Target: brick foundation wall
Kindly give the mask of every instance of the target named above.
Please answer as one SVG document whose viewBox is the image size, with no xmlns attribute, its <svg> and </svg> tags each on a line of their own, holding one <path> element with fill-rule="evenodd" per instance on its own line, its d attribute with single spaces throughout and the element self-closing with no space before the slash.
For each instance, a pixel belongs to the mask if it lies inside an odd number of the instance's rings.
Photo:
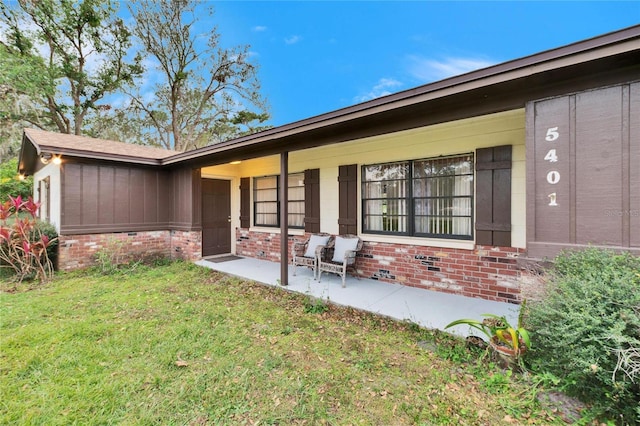
<svg viewBox="0 0 640 426">
<path fill-rule="evenodd" d="M 384 243 L 366 242 L 357 259 L 356 268 L 360 275 L 368 278 L 438 291 L 502 302 L 520 303 L 520 281 L 522 273 L 516 259 L 525 250 L 508 247 L 476 246 L 474 250 L 452 249 Z"/>
<path fill-rule="evenodd" d="M 521 302 L 520 285 L 523 272 L 517 264 L 517 258 L 525 249 L 506 247 L 477 246 L 472 250 L 439 248 L 387 243 L 365 242 L 363 250 L 358 254 L 356 269 L 361 277 L 438 291 L 502 302 L 517 303 Z M 246 229 L 236 229 L 236 254 L 280 262 L 280 233 L 252 232 Z M 289 236 L 290 256 L 292 252 L 292 245 L 295 240 L 302 241 L 306 238 L 302 236 Z"/>
<path fill-rule="evenodd" d="M 197 260 L 201 259 L 202 249 L 202 231 L 174 231 L 170 231 L 170 250 L 172 259 L 193 260 Z"/>
<path fill-rule="evenodd" d="M 58 269 L 63 270 L 68 270 L 86 268 L 95 264 L 95 256 L 101 249 L 112 255 L 112 263 L 124 263 L 132 261 L 149 261 L 160 258 L 195 260 L 201 258 L 201 231 L 174 231 L 162 230 L 158 231 L 132 232 L 76 235 L 59 235 Z"/>
<path fill-rule="evenodd" d="M 280 262 L 280 233 L 258 232 L 252 232 L 246 229 L 236 228 L 236 254 L 240 256 L 254 257 L 275 262 Z M 304 241 L 309 236 L 295 236 L 289 235 L 288 239 L 289 247 L 290 263 L 292 259 L 293 245 L 295 241 Z"/>
</svg>

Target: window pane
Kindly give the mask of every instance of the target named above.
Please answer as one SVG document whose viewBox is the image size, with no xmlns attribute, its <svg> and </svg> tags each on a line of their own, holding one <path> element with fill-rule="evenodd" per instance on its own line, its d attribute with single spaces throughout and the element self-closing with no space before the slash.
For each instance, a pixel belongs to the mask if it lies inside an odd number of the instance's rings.
<svg viewBox="0 0 640 426">
<path fill-rule="evenodd" d="M 266 189 L 277 188 L 278 186 L 278 176 L 268 176 L 266 177 L 259 177 L 254 179 L 255 187 L 255 189 Z"/>
<path fill-rule="evenodd" d="M 254 224 L 261 226 L 277 226 L 278 222 L 278 215 L 277 202 L 264 202 L 260 203 L 256 203 L 255 206 L 256 211 L 255 212 L 256 219 Z"/>
<path fill-rule="evenodd" d="M 409 174 L 409 162 L 401 162 L 399 163 L 395 163 L 372 165 L 364 167 L 364 181 L 381 181 L 395 179 L 406 179 Z"/>
<path fill-rule="evenodd" d="M 278 226 L 278 176 L 267 176 L 265 177 L 258 177 L 254 178 L 254 225 L 259 226 Z"/>
<path fill-rule="evenodd" d="M 288 186 L 289 188 L 296 187 L 300 187 L 304 188 L 304 173 L 296 173 L 294 174 L 290 174 L 288 177 Z"/>
<path fill-rule="evenodd" d="M 365 201 L 364 206 L 365 229 L 371 231 L 407 233 L 407 216 L 407 200 L 369 200 Z"/>
<path fill-rule="evenodd" d="M 385 201 L 381 200 L 372 200 L 364 202 L 364 215 L 365 221 L 364 228 L 368 230 L 375 231 L 383 231 L 383 224 L 382 226 L 383 219 L 383 212 L 386 208 Z"/>
<path fill-rule="evenodd" d="M 383 190 L 384 182 L 367 182 L 364 184 L 363 197 L 364 199 L 373 198 L 381 198 L 383 195 Z"/>
<path fill-rule="evenodd" d="M 363 229 L 367 231 L 406 234 L 408 230 L 408 193 L 410 164 L 406 162 L 363 166 Z"/>
<path fill-rule="evenodd" d="M 434 237 L 470 239 L 473 234 L 473 154 L 459 156 L 363 166 L 362 171 L 363 180 L 362 189 L 363 231 L 419 235 Z"/>
<path fill-rule="evenodd" d="M 260 190 L 256 190 L 255 193 L 255 201 L 257 202 L 270 201 L 276 201 L 278 197 L 277 190 L 278 189 L 264 189 Z"/>
<path fill-rule="evenodd" d="M 289 201 L 288 208 L 288 222 L 289 226 L 294 227 L 303 227 L 304 225 L 305 210 L 304 209 L 305 205 L 304 201 Z"/>
<path fill-rule="evenodd" d="M 288 225 L 295 228 L 300 228 L 304 227 L 305 207 L 305 201 L 304 173 L 297 173 L 288 175 Z"/>
<path fill-rule="evenodd" d="M 414 224 L 416 233 L 434 236 L 457 236 L 472 237 L 473 156 L 469 155 L 458 157 L 416 161 L 414 167 L 413 191 L 414 195 Z"/>
<path fill-rule="evenodd" d="M 254 177 L 254 225 L 259 226 L 280 226 L 278 208 L 279 197 L 278 182 L 279 176 Z M 303 172 L 289 175 L 288 180 L 288 210 L 289 214 L 288 221 L 289 226 L 300 228 L 304 226 L 305 205 L 304 176 Z"/>
<path fill-rule="evenodd" d="M 288 190 L 288 199 L 291 200 L 295 200 L 299 201 L 300 200 L 304 200 L 305 190 L 304 192 L 304 187 L 289 187 Z"/>
</svg>

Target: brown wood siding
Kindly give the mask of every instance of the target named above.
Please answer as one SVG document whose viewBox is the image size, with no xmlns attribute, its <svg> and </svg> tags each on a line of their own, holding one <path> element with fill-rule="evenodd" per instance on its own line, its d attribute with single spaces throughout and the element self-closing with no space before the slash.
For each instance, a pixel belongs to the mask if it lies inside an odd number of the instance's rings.
<svg viewBox="0 0 640 426">
<path fill-rule="evenodd" d="M 116 189 L 114 182 L 115 172 L 113 167 L 108 167 L 102 166 L 98 168 L 98 188 L 97 192 L 98 196 L 98 224 L 109 224 L 114 223 L 115 219 L 114 213 L 116 204 L 117 204 Z"/>
<path fill-rule="evenodd" d="M 68 225 L 81 224 L 82 211 L 81 188 L 81 179 L 82 167 L 74 164 L 65 163 L 61 167 L 61 229 Z"/>
<path fill-rule="evenodd" d="M 339 215 L 338 222 L 340 235 L 349 234 L 357 234 L 357 187 L 358 183 L 357 176 L 357 164 L 347 165 L 339 166 L 339 174 L 338 178 L 339 186 Z"/>
<path fill-rule="evenodd" d="M 158 176 L 158 221 L 162 223 L 167 222 L 171 222 L 173 217 L 173 199 L 172 195 L 173 189 L 172 179 L 170 173 L 160 173 Z"/>
<path fill-rule="evenodd" d="M 628 160 L 630 182 L 629 189 L 630 196 L 629 205 L 629 247 L 640 247 L 640 118 L 640 86 L 640 82 L 630 85 L 629 95 L 630 99 L 629 104 L 629 128 L 628 141 L 630 154 Z"/>
<path fill-rule="evenodd" d="M 240 179 L 240 228 L 249 228 L 250 226 L 250 186 L 250 177 L 244 177 Z"/>
<path fill-rule="evenodd" d="M 173 221 L 177 224 L 182 225 L 188 223 L 191 216 L 189 207 L 192 203 L 191 192 L 190 190 L 191 186 L 190 178 L 192 173 L 187 169 L 177 169 L 172 173 L 173 187 Z"/>
<path fill-rule="evenodd" d="M 157 222 L 158 214 L 157 197 L 158 199 L 157 175 L 155 174 L 145 173 L 144 178 L 144 190 L 143 194 L 144 206 L 144 223 L 150 223 Z"/>
<path fill-rule="evenodd" d="M 202 208 L 201 181 L 202 183 L 201 169 L 191 169 L 191 187 L 192 199 L 190 221 L 190 229 L 195 230 L 200 230 L 202 225 Z"/>
<path fill-rule="evenodd" d="M 305 171 L 304 179 L 305 191 L 305 213 L 304 224 L 306 232 L 315 233 L 320 232 L 320 169 L 309 169 Z"/>
<path fill-rule="evenodd" d="M 640 253 L 640 114 L 640 83 L 634 83 L 602 88 L 557 98 L 531 102 L 527 106 L 527 241 L 528 256 L 533 258 L 554 257 L 560 250 L 596 246 L 628 250 Z"/>
<path fill-rule="evenodd" d="M 114 220 L 115 223 L 125 223 L 129 222 L 131 209 L 130 188 L 130 177 L 131 169 L 118 167 L 115 170 L 115 183 L 114 185 L 116 189 Z"/>
<path fill-rule="evenodd" d="M 614 87 L 576 95 L 575 123 L 576 140 L 580 142 L 576 144 L 576 209 L 575 213 L 576 227 L 576 244 L 597 244 L 618 246 L 622 245 L 622 215 L 608 213 L 602 208 L 622 209 L 622 116 L 622 87 Z"/>
<path fill-rule="evenodd" d="M 175 229 L 187 230 L 198 229 L 201 225 L 201 216 L 200 169 L 181 168 L 173 170 L 173 223 Z"/>
<path fill-rule="evenodd" d="M 99 196 L 98 183 L 99 171 L 99 167 L 95 167 L 83 166 L 81 195 L 82 203 L 82 225 L 89 225 L 99 223 L 98 219 L 99 203 L 98 204 Z"/>
<path fill-rule="evenodd" d="M 144 223 L 144 200 L 143 196 L 144 192 L 144 171 L 141 169 L 134 169 L 136 168 L 130 170 L 129 181 L 129 199 L 130 203 L 129 216 L 129 223 L 136 224 Z"/>
<path fill-rule="evenodd" d="M 194 209 L 200 209 L 200 199 L 199 171 L 188 168 L 173 170 L 163 170 L 155 168 L 130 166 L 116 166 L 107 164 L 75 163 L 67 161 L 61 168 L 62 213 L 61 233 L 71 235 L 76 233 L 130 232 L 151 230 L 174 229 L 186 230 L 199 229 L 202 214 Z"/>
<path fill-rule="evenodd" d="M 511 185 L 512 147 L 509 145 L 476 150 L 476 244 L 507 247 L 511 246 Z"/>
</svg>

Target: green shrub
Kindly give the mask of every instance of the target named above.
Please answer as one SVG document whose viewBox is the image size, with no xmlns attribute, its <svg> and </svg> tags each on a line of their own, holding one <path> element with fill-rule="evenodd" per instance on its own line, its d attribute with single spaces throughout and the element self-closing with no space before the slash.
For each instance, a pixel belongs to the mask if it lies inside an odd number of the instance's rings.
<svg viewBox="0 0 640 426">
<path fill-rule="evenodd" d="M 528 326 L 532 331 L 532 339 L 535 343 L 529 357 L 533 369 L 541 373 L 550 373 L 561 378 L 566 392 L 592 405 L 594 416 L 612 419 L 621 424 L 631 424 L 640 423 L 640 379 L 638 371 L 639 360 L 628 355 L 640 353 L 640 258 L 627 254 L 619 254 L 609 251 L 590 249 L 578 252 L 565 253 L 558 257 L 548 279 L 548 292 L 544 300 L 529 303 Z"/>
<path fill-rule="evenodd" d="M 18 177 L 17 157 L 8 161 L 4 162 L 0 165 L 0 202 L 7 200 L 9 196 L 15 197 L 20 196 L 26 200 L 32 193 L 33 189 L 33 178 L 31 177 L 21 180 Z"/>
</svg>

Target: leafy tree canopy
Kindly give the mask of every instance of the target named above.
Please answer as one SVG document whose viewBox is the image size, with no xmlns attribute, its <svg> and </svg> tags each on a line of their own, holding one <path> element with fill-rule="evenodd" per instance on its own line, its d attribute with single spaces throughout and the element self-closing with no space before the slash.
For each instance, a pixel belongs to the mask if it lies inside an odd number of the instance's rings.
<svg viewBox="0 0 640 426">
<path fill-rule="evenodd" d="M 110 0 L 83 0 L 79 1 L 63 0 L 19 0 L 14 2 L 0 4 L 0 23 L 4 34 L 0 39 L 0 49 L 4 58 L 0 80 L 0 84 L 9 85 L 11 96 L 9 103 L 17 117 L 11 118 L 35 127 L 54 130 L 64 133 L 82 134 L 87 116 L 102 108 L 104 97 L 133 83 L 135 77 L 142 74 L 141 56 L 130 57 L 129 50 L 132 44 L 131 32 L 117 15 L 116 3 Z M 16 109 L 16 103 L 26 96 L 30 108 Z M 12 109 L 2 105 L 3 116 Z"/>
<path fill-rule="evenodd" d="M 204 40 L 195 29 L 201 17 L 214 14 L 210 3 L 194 0 L 145 0 L 128 4 L 133 19 L 127 25 L 119 15 L 120 4 L 114 0 L 17 0 L 0 6 L 0 95 L 0 157 L 8 158 L 16 154 L 22 127 L 28 126 L 65 133 L 82 134 L 127 142 L 142 143 L 183 151 L 203 146 L 265 129 L 264 123 L 268 118 L 264 99 L 260 96 L 256 65 L 251 62 L 248 47 L 223 48 L 216 28 L 207 28 L 207 36 Z M 145 72 L 142 57 L 149 68 Z M 154 86 L 146 81 L 157 81 Z"/>
<path fill-rule="evenodd" d="M 209 34 L 207 40 L 202 40 L 196 32 L 197 16 L 213 16 L 213 7 L 206 2 L 178 0 L 144 0 L 130 4 L 129 8 L 136 21 L 133 31 L 143 48 L 144 54 L 155 61 L 156 71 L 161 78 L 151 91 L 138 90 L 131 93 L 132 101 L 128 110 L 129 121 L 117 121 L 133 129 L 144 129 L 141 136 L 148 143 L 180 151 L 197 148 L 263 129 L 262 123 L 270 117 L 264 111 L 265 101 L 260 97 L 256 66 L 249 60 L 249 47 L 222 48 L 216 27 L 208 29 Z M 250 107 L 256 108 L 258 112 L 250 111 Z"/>
</svg>

